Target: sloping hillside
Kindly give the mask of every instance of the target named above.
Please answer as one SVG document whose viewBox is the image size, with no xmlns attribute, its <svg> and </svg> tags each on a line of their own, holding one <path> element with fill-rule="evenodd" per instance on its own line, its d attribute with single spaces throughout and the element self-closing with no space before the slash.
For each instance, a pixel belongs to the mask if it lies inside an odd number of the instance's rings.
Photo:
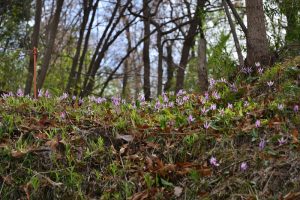
<svg viewBox="0 0 300 200">
<path fill-rule="evenodd" d="M 38 101 L 24 96 L 20 89 L 17 93 L 4 94 L 0 100 L 0 199 L 187 199 L 300 199 L 300 147 L 299 140 L 300 118 L 299 112 L 300 100 L 300 56 L 263 71 L 258 67 L 252 70 L 251 75 L 240 73 L 235 84 L 229 83 L 225 80 L 210 80 L 211 87 L 208 93 L 202 96 L 181 91 L 177 94 L 168 94 L 150 102 L 145 102 L 142 96 L 137 100 L 127 103 L 116 97 L 106 99 L 93 96 L 85 99 L 76 99 L 65 94 L 60 97 L 53 97 L 47 92 L 40 92 Z"/>
</svg>

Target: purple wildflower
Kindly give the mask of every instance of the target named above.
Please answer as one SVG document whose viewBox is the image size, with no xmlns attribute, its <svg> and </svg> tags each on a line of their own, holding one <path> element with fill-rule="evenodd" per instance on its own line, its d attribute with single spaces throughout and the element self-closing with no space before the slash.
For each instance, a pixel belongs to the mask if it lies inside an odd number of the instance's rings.
<svg viewBox="0 0 300 200">
<path fill-rule="evenodd" d="M 67 99 L 69 95 L 67 93 L 63 93 L 62 96 L 61 95 L 59 99 L 62 100 Z"/>
<path fill-rule="evenodd" d="M 206 91 L 204 95 L 205 95 L 205 99 L 208 100 L 209 98 L 209 93 Z"/>
<path fill-rule="evenodd" d="M 164 103 L 167 103 L 169 100 L 166 94 L 164 93 L 163 95 L 163 99 Z"/>
<path fill-rule="evenodd" d="M 255 62 L 255 66 L 258 67 L 262 66 L 261 65 L 260 62 Z"/>
<path fill-rule="evenodd" d="M 212 156 L 209 161 L 211 165 L 216 167 L 220 165 L 217 161 L 217 159 L 216 158 Z"/>
<path fill-rule="evenodd" d="M 261 123 L 260 120 L 256 120 L 255 124 L 256 128 L 257 128 L 261 127 Z"/>
<path fill-rule="evenodd" d="M 219 113 L 222 117 L 225 113 L 224 108 L 223 108 L 219 110 Z"/>
<path fill-rule="evenodd" d="M 80 105 L 82 105 L 84 101 L 82 98 L 79 98 L 78 103 Z"/>
<path fill-rule="evenodd" d="M 203 126 L 204 126 L 205 129 L 208 129 L 210 127 L 211 123 L 206 121 Z"/>
<path fill-rule="evenodd" d="M 76 100 L 76 96 L 74 94 L 72 97 L 73 102 L 74 101 Z"/>
<path fill-rule="evenodd" d="M 20 97 L 24 97 L 24 93 L 22 89 L 19 88 L 17 91 L 17 96 Z"/>
<path fill-rule="evenodd" d="M 298 112 L 299 110 L 299 106 L 297 105 L 295 105 L 293 109 L 294 112 Z"/>
<path fill-rule="evenodd" d="M 145 100 L 145 96 L 142 94 L 140 94 L 138 98 L 138 99 L 140 102 L 144 102 Z"/>
<path fill-rule="evenodd" d="M 60 113 L 60 115 L 61 119 L 65 119 L 66 117 L 66 113 L 64 111 Z"/>
<path fill-rule="evenodd" d="M 282 104 L 278 104 L 278 108 L 279 110 L 283 110 L 284 109 L 284 105 Z"/>
<path fill-rule="evenodd" d="M 163 106 L 161 104 L 160 101 L 157 101 L 155 105 L 155 109 L 158 110 Z"/>
<path fill-rule="evenodd" d="M 270 88 L 271 87 L 274 85 L 274 81 L 268 81 L 267 84 Z"/>
<path fill-rule="evenodd" d="M 50 98 L 51 96 L 48 90 L 49 89 L 47 89 L 44 94 L 44 95 L 46 98 Z"/>
<path fill-rule="evenodd" d="M 227 107 L 228 109 L 232 109 L 233 107 L 234 106 L 230 103 L 228 103 Z"/>
<path fill-rule="evenodd" d="M 264 70 L 263 68 L 259 68 L 258 71 L 259 74 L 262 74 Z"/>
<path fill-rule="evenodd" d="M 212 104 L 210 107 L 211 110 L 216 110 L 217 108 L 216 104 Z"/>
<path fill-rule="evenodd" d="M 38 91 L 38 97 L 42 97 L 43 95 L 43 91 L 44 90 L 40 89 Z"/>
<path fill-rule="evenodd" d="M 116 106 L 119 106 L 121 102 L 121 98 L 117 97 L 112 97 L 111 99 L 113 104 Z"/>
<path fill-rule="evenodd" d="M 220 94 L 219 96 L 218 92 L 214 91 L 212 94 L 212 95 L 216 100 L 220 99 Z"/>
<path fill-rule="evenodd" d="M 95 98 L 91 98 L 92 100 L 98 104 L 100 104 L 106 101 L 106 99 L 104 98 L 99 97 L 97 98 L 93 97 Z"/>
<path fill-rule="evenodd" d="M 242 162 L 240 166 L 240 170 L 242 171 L 246 171 L 248 168 L 248 166 L 246 162 Z"/>
<path fill-rule="evenodd" d="M 247 101 L 244 102 L 244 107 L 248 107 L 249 106 L 249 102 Z"/>
<path fill-rule="evenodd" d="M 204 107 L 202 108 L 201 109 L 202 114 L 206 114 L 209 110 L 210 109 L 207 109 Z"/>
<path fill-rule="evenodd" d="M 173 108 L 174 106 L 174 102 L 169 102 L 168 105 L 169 108 Z"/>
<path fill-rule="evenodd" d="M 189 123 L 191 123 L 195 121 L 195 118 L 191 115 L 189 115 L 188 120 Z"/>
<path fill-rule="evenodd" d="M 285 144 L 286 144 L 287 140 L 288 139 L 284 139 L 284 137 L 280 137 L 282 138 L 278 139 L 279 146 L 281 146 Z"/>
<path fill-rule="evenodd" d="M 210 78 L 209 81 L 209 87 L 213 87 L 215 85 L 216 81 L 212 78 Z"/>
<path fill-rule="evenodd" d="M 266 143 L 265 139 L 261 139 L 259 145 L 259 149 L 262 150 L 265 148 Z"/>
</svg>

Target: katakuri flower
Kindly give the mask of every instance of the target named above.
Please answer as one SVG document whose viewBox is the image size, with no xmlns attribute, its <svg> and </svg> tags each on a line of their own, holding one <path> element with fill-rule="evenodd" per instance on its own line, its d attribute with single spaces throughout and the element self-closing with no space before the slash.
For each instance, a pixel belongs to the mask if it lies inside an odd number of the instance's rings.
<svg viewBox="0 0 300 200">
<path fill-rule="evenodd" d="M 274 85 L 274 81 L 268 81 L 267 84 L 270 88 L 271 87 Z"/>
<path fill-rule="evenodd" d="M 265 148 L 266 143 L 265 139 L 261 139 L 259 145 L 259 149 L 262 150 Z"/>
<path fill-rule="evenodd" d="M 20 97 L 24 97 L 24 93 L 22 89 L 20 87 L 17 91 L 17 96 Z"/>
<path fill-rule="evenodd" d="M 297 105 L 295 105 L 293 109 L 294 112 L 298 112 L 299 110 L 299 106 Z"/>
<path fill-rule="evenodd" d="M 284 139 L 284 137 L 280 137 L 282 138 L 278 139 L 279 146 L 281 146 L 285 144 L 286 144 L 287 140 L 288 139 Z"/>
<path fill-rule="evenodd" d="M 246 162 L 242 162 L 240 166 L 240 170 L 242 171 L 246 171 L 248 168 L 248 166 Z"/>
<path fill-rule="evenodd" d="M 212 156 L 209 161 L 211 165 L 216 167 L 220 165 L 215 157 Z"/>
<path fill-rule="evenodd" d="M 256 128 L 257 128 L 261 127 L 261 123 L 260 120 L 256 120 L 255 124 Z"/>
<path fill-rule="evenodd" d="M 195 121 L 195 118 L 190 114 L 188 118 L 188 122 L 191 123 Z"/>
<path fill-rule="evenodd" d="M 278 108 L 279 110 L 283 110 L 284 109 L 284 105 L 282 104 L 278 104 Z"/>
<path fill-rule="evenodd" d="M 211 123 L 206 121 L 203 126 L 204 126 L 205 129 L 208 129 L 210 127 Z"/>
</svg>

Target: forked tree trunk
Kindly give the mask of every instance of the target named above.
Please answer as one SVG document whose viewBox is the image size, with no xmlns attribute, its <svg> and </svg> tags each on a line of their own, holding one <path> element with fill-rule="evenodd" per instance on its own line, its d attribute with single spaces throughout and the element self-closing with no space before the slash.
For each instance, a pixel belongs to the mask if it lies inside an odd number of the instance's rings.
<svg viewBox="0 0 300 200">
<path fill-rule="evenodd" d="M 77 43 L 74 57 L 73 57 L 71 69 L 69 77 L 65 91 L 69 93 L 70 93 L 71 87 L 74 86 L 74 83 L 78 74 L 76 76 L 76 72 L 80 55 L 81 51 L 81 48 L 84 37 L 84 34 L 86 26 L 92 6 L 92 0 L 86 1 L 88 0 L 83 0 L 83 17 L 82 22 L 80 27 L 79 36 Z"/>
<path fill-rule="evenodd" d="M 241 48 L 239 42 L 238 36 L 237 35 L 235 26 L 228 8 L 227 4 L 225 0 L 223 0 L 222 3 L 225 10 L 226 15 L 230 26 L 231 31 L 234 41 L 238 57 L 239 63 L 240 68 L 243 68 L 244 66 L 244 61 Z"/>
</svg>

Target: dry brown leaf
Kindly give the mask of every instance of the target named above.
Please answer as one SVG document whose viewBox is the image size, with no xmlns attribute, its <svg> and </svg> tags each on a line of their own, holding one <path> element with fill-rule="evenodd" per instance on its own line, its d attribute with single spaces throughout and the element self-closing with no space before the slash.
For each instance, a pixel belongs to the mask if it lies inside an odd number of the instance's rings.
<svg viewBox="0 0 300 200">
<path fill-rule="evenodd" d="M 300 199 L 300 192 L 294 193 L 289 192 L 288 194 L 284 196 L 284 200 L 293 200 Z"/>
<path fill-rule="evenodd" d="M 183 189 L 184 188 L 176 186 L 175 188 L 174 186 L 174 194 L 176 197 L 180 197 L 182 193 Z"/>
<path fill-rule="evenodd" d="M 299 142 L 298 137 L 299 137 L 299 133 L 297 129 L 294 129 L 292 132 L 293 143 L 298 143 Z"/>
<path fill-rule="evenodd" d="M 121 139 L 127 141 L 125 142 L 129 142 L 133 141 L 134 137 L 131 135 L 118 135 L 120 134 L 116 135 L 116 139 Z"/>
<path fill-rule="evenodd" d="M 11 152 L 11 156 L 15 158 L 20 158 L 27 154 L 28 151 L 22 151 L 16 150 L 12 150 Z"/>
</svg>

